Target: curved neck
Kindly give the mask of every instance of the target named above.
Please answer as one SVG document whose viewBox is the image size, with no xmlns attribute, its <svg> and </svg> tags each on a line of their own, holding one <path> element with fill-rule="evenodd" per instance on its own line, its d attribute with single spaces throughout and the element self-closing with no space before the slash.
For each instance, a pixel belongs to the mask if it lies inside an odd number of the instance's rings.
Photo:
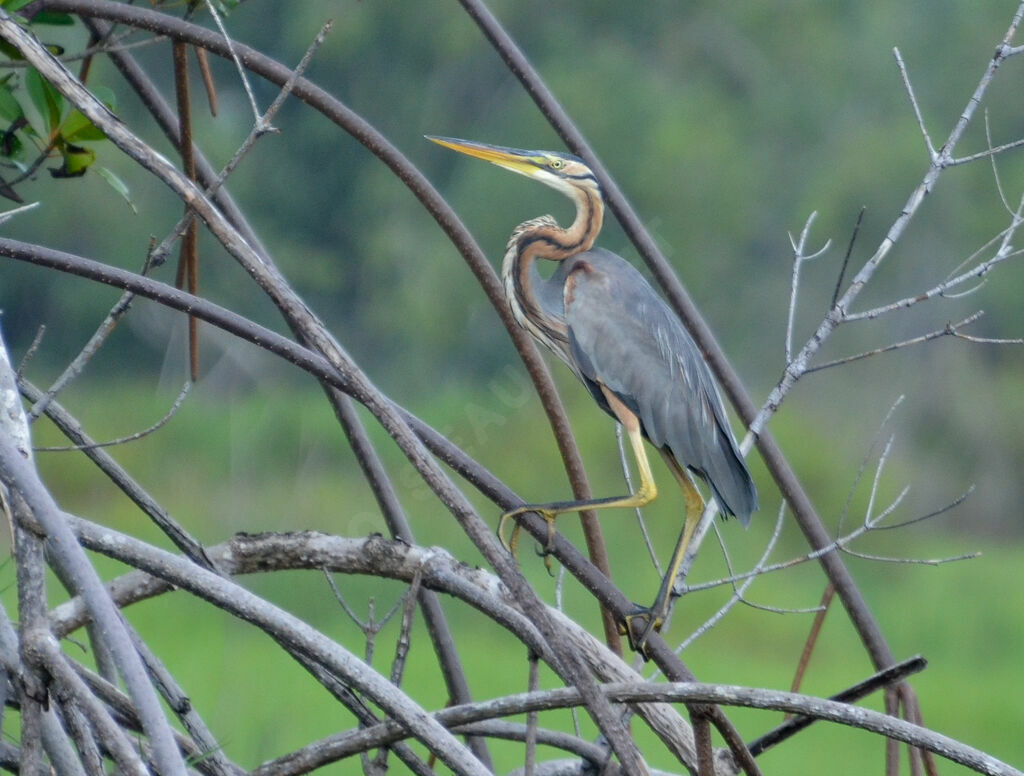
<svg viewBox="0 0 1024 776">
<path fill-rule="evenodd" d="M 534 282 L 543 282 L 533 269 L 533 262 L 537 258 L 559 261 L 591 249 L 603 225 L 603 203 L 598 193 L 588 189 L 573 189 L 573 196 L 576 206 L 576 218 L 568 228 L 562 228 L 548 215 L 519 224 L 513 232 L 508 244 L 502 267 L 505 294 L 514 316 L 520 324 L 562 358 L 567 358 L 568 338 L 564 317 L 546 310 L 537 298 L 534 288 Z"/>
<path fill-rule="evenodd" d="M 514 232 L 514 237 L 518 237 L 519 251 L 522 261 L 543 258 L 551 260 L 561 260 L 590 249 L 595 241 L 603 225 L 603 203 L 597 193 L 587 189 L 573 189 L 573 198 L 576 205 L 576 215 L 572 224 L 567 228 L 561 228 L 553 220 L 543 225 L 528 221 L 534 228 L 523 230 L 524 224 Z"/>
</svg>

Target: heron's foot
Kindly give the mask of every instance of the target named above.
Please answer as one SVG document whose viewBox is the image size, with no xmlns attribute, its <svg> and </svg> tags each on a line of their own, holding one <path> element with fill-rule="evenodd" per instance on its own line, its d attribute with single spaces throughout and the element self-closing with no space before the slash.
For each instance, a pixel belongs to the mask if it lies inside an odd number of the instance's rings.
<svg viewBox="0 0 1024 776">
<path fill-rule="evenodd" d="M 618 626 L 620 635 L 625 635 L 628 639 L 631 649 L 646 660 L 650 659 L 646 646 L 648 638 L 652 632 L 660 632 L 664 620 L 662 615 L 655 614 L 653 608 L 649 608 L 637 606 L 635 611 L 625 616 Z"/>
<path fill-rule="evenodd" d="M 535 505 L 528 505 L 502 513 L 497 530 L 499 540 L 505 549 L 509 551 L 513 558 L 517 558 L 519 536 L 522 529 L 521 525 L 516 521 L 508 540 L 505 539 L 505 529 L 508 521 L 513 519 L 519 515 L 534 511 L 546 521 L 548 529 L 547 542 L 539 554 L 544 558 L 546 568 L 551 573 L 550 555 L 554 540 L 555 524 L 558 512 L 541 508 Z"/>
</svg>

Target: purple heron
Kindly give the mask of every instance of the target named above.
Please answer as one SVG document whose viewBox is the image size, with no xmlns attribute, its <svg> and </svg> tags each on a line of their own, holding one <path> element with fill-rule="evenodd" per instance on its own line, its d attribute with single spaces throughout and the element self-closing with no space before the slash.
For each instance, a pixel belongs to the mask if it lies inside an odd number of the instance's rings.
<svg viewBox="0 0 1024 776">
<path fill-rule="evenodd" d="M 562 228 L 548 215 L 526 221 L 513 230 L 503 261 L 501 274 L 508 303 L 516 321 L 564 362 L 588 390 L 598 405 L 625 428 L 636 462 L 641 484 L 628 496 L 525 505 L 502 515 L 498 533 L 506 547 L 514 549 L 518 524 L 508 544 L 501 531 L 510 518 L 532 511 L 544 517 L 552 531 L 556 515 L 588 509 L 641 507 L 656 498 L 657 490 L 643 443 L 645 438 L 658 450 L 683 491 L 686 511 L 684 527 L 653 607 L 630 616 L 624 626 L 634 648 L 641 651 L 651 628 L 660 628 L 684 554 L 703 511 L 705 502 L 694 484 L 691 473 L 706 481 L 723 515 L 734 515 L 746 527 L 758 505 L 755 486 L 733 435 L 714 378 L 697 345 L 670 308 L 631 264 L 607 250 L 592 247 L 603 224 L 604 205 L 601 188 L 591 169 L 578 157 L 558 152 L 521 150 L 450 138 L 427 136 L 433 142 L 536 180 L 568 196 L 576 205 L 576 216 L 570 227 Z M 536 258 L 559 262 L 546 280 L 535 265 Z M 633 618 L 644 622 L 634 631 Z"/>
</svg>

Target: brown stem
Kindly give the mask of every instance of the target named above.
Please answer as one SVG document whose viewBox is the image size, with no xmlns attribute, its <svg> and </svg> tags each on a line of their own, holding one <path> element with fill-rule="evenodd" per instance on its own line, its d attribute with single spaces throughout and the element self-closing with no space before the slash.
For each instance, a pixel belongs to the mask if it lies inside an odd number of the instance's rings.
<svg viewBox="0 0 1024 776">
<path fill-rule="evenodd" d="M 205 49 L 198 47 L 194 47 L 197 62 L 208 98 L 208 102 L 211 115 L 216 117 L 218 110 L 218 97 L 216 87 L 209 64 L 209 61 Z"/>
<path fill-rule="evenodd" d="M 816 614 L 801 654 L 791 687 L 791 692 L 798 692 L 817 641 L 826 616 L 835 592 L 834 587 L 830 582 L 826 587 L 820 602 L 820 609 Z"/>
<path fill-rule="evenodd" d="M 192 182 L 197 181 L 195 156 L 193 150 L 189 78 L 187 63 L 187 45 L 183 42 L 175 40 L 172 45 L 178 117 L 181 130 L 179 146 L 185 175 Z M 181 288 L 187 287 L 189 293 L 198 294 L 198 263 L 197 258 L 198 236 L 198 225 L 194 219 L 188 224 L 181 244 L 177 278 L 177 286 Z M 198 320 L 193 316 L 188 316 L 190 377 L 194 383 L 198 378 Z"/>
</svg>

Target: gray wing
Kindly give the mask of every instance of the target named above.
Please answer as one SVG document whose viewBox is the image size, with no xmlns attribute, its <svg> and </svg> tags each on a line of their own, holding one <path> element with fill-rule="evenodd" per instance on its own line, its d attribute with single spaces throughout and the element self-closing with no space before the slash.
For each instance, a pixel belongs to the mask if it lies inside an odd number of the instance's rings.
<svg viewBox="0 0 1024 776">
<path fill-rule="evenodd" d="M 706 479 L 724 513 L 736 515 L 746 526 L 757 507 L 756 490 L 733 436 L 715 382 L 697 346 L 672 311 L 631 264 L 609 252 L 596 248 L 565 261 L 564 302 L 572 357 L 579 373 L 602 406 L 608 409 L 597 383 L 605 385 L 639 417 L 646 437 L 656 446 L 668 450 L 680 464 Z"/>
</svg>

